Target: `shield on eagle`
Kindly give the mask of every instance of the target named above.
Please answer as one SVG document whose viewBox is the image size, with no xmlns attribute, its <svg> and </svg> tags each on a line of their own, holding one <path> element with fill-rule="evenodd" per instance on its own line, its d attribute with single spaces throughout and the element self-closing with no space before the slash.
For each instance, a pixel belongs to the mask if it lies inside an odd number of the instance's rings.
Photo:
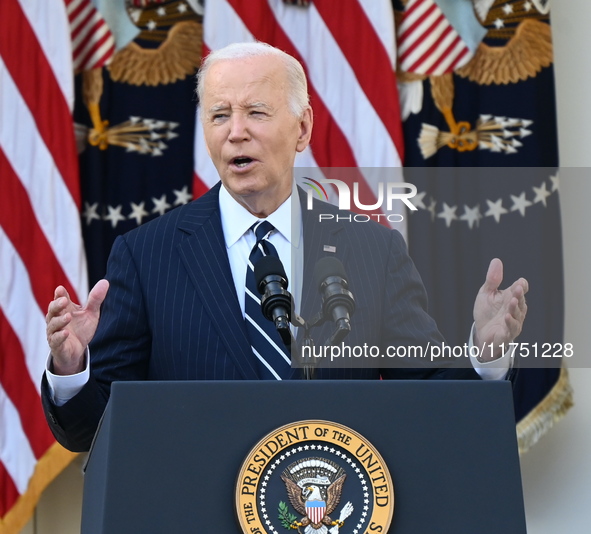
<svg viewBox="0 0 591 534">
<path fill-rule="evenodd" d="M 326 502 L 323 500 L 314 500 L 312 501 L 306 501 L 305 506 L 306 514 L 313 524 L 317 524 L 321 522 L 324 517 L 326 510 Z"/>
</svg>

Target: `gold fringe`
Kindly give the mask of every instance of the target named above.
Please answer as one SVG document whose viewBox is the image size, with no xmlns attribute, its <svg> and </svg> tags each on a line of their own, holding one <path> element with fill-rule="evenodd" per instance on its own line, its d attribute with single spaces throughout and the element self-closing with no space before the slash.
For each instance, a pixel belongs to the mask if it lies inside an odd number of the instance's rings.
<svg viewBox="0 0 591 534">
<path fill-rule="evenodd" d="M 550 25 L 545 23 L 531 19 L 525 19 L 517 28 L 515 34 L 504 47 L 491 47 L 481 42 L 473 58 L 464 66 L 456 70 L 455 73 L 481 85 L 502 84 L 516 83 L 535 76 L 544 67 L 551 66 L 553 59 L 553 51 Z"/>
<path fill-rule="evenodd" d="M 166 40 L 157 49 L 145 49 L 132 42 L 116 54 L 108 67 L 111 77 L 114 81 L 128 83 L 132 85 L 144 85 L 153 86 L 172 83 L 195 73 L 201 61 L 202 29 L 202 24 L 192 21 L 184 21 L 174 25 L 170 31 Z"/>
<path fill-rule="evenodd" d="M 0 518 L 0 534 L 18 534 L 30 519 L 34 512 L 35 508 L 42 493 L 51 482 L 76 458 L 77 454 L 66 450 L 59 443 L 54 443 L 44 455 L 39 460 L 36 465 L 35 470 L 25 493 L 21 495 L 15 504 L 9 511 L 4 518 Z"/>
<path fill-rule="evenodd" d="M 573 391 L 569 381 L 568 370 L 562 366 L 558 381 L 544 399 L 524 418 L 518 423 L 517 429 L 519 453 L 524 454 L 530 448 L 558 421 L 563 417 L 574 404 L 573 399 Z"/>
</svg>

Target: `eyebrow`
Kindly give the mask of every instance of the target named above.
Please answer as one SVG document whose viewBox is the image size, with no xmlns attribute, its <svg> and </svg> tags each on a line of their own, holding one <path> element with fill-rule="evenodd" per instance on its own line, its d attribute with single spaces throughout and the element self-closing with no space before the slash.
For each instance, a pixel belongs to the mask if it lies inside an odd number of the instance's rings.
<svg viewBox="0 0 591 534">
<path fill-rule="evenodd" d="M 208 111 L 210 113 L 214 113 L 225 110 L 229 109 L 229 106 L 225 104 L 218 104 L 220 105 L 215 105 L 211 107 Z"/>
<path fill-rule="evenodd" d="M 271 106 L 263 102 L 254 102 L 249 104 L 245 107 L 252 109 L 253 108 L 260 108 L 271 109 Z"/>
<path fill-rule="evenodd" d="M 273 109 L 269 105 L 263 102 L 251 102 L 244 107 L 247 109 L 253 109 L 262 108 L 270 110 Z M 226 104 L 219 104 L 211 107 L 208 111 L 210 114 L 228 110 L 230 106 Z"/>
</svg>

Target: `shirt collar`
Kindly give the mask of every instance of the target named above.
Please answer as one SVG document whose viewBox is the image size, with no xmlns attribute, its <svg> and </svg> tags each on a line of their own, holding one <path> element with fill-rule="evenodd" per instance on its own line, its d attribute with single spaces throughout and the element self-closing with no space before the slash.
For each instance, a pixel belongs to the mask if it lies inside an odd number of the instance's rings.
<svg viewBox="0 0 591 534">
<path fill-rule="evenodd" d="M 230 248 L 245 234 L 256 221 L 260 220 L 235 200 L 222 184 L 219 195 L 219 202 L 222 226 L 226 247 Z M 299 248 L 301 236 L 302 216 L 298 192 L 294 179 L 291 196 L 266 218 L 287 241 L 295 248 Z"/>
</svg>

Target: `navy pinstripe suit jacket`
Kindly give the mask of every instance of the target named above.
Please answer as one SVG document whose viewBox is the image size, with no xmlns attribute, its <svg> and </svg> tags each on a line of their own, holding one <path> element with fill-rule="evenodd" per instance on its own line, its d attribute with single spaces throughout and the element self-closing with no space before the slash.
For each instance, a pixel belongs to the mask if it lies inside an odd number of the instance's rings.
<svg viewBox="0 0 591 534">
<path fill-rule="evenodd" d="M 50 426 L 59 442 L 74 451 L 88 448 L 109 396 L 111 382 L 121 380 L 215 380 L 258 379 L 257 362 L 251 350 L 236 294 L 223 237 L 218 198 L 219 184 L 201 198 L 117 238 L 110 256 L 107 273 L 110 289 L 103 305 L 98 330 L 91 344 L 91 379 L 79 394 L 59 409 L 50 402 L 45 377 L 43 387 L 43 403 Z M 325 254 L 324 245 L 331 245 L 345 266 L 357 306 L 352 320 L 353 329 L 346 341 L 351 345 L 388 345 L 440 343 L 442 338 L 433 320 L 426 312 L 425 291 L 400 234 L 375 223 L 317 222 L 318 211 L 308 211 L 303 206 L 304 250 L 304 281 L 310 281 L 315 264 Z M 366 369 L 318 369 L 318 378 L 397 378 L 479 378 L 472 369 Z M 303 286 L 301 314 L 310 319 L 321 307 L 321 298 L 314 283 Z M 313 336 L 320 341 L 328 338 L 333 325 L 327 324 Z M 322 203 L 322 213 L 339 213 L 335 207 Z"/>
</svg>

